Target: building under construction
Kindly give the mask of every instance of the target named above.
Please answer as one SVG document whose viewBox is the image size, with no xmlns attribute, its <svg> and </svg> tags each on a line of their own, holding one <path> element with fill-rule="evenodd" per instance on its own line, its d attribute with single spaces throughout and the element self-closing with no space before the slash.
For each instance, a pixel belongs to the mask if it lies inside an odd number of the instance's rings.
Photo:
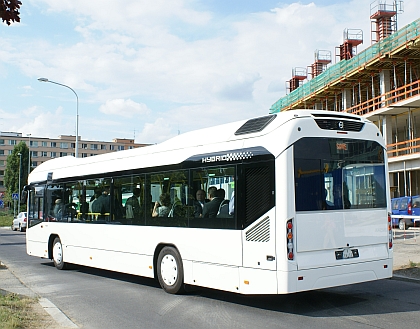
<svg viewBox="0 0 420 329">
<path fill-rule="evenodd" d="M 368 118 L 377 124 L 386 141 L 390 175 L 391 197 L 420 194 L 420 18 L 401 29 L 397 29 L 397 16 L 402 10 L 402 1 L 388 1 L 382 0 L 371 3 L 371 46 L 357 54 L 357 46 L 363 42 L 363 34 L 361 30 L 344 30 L 343 44 L 336 48 L 335 55 L 338 62 L 331 65 L 331 53 L 327 51 L 315 51 L 315 63 L 304 69 L 292 70 L 292 78 L 288 83 L 289 93 L 271 106 L 270 113 L 299 109 L 319 109 L 357 114 Z"/>
</svg>

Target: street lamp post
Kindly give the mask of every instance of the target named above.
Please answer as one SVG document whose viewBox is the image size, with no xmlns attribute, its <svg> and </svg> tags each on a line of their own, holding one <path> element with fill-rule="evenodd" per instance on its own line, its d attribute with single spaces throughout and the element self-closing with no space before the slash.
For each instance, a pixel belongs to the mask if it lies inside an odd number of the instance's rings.
<svg viewBox="0 0 420 329">
<path fill-rule="evenodd" d="M 22 154 L 20 153 L 18 153 L 19 159 L 19 175 L 18 192 L 18 215 L 20 212 L 20 201 L 21 185 L 21 164 Z"/>
<path fill-rule="evenodd" d="M 46 78 L 38 78 L 38 81 L 43 82 L 47 82 L 59 85 L 65 87 L 69 89 L 75 94 L 76 98 L 76 106 L 77 104 L 76 111 L 76 135 L 75 152 L 75 156 L 77 159 L 78 155 L 78 138 L 79 140 L 78 127 L 79 118 L 78 109 L 78 104 L 79 102 L 77 93 L 70 87 L 66 85 L 56 82 L 50 80 Z"/>
<path fill-rule="evenodd" d="M 28 138 L 28 151 L 29 149 L 28 154 L 28 177 L 29 177 L 31 165 L 31 157 L 30 144 L 30 140 L 31 134 L 27 134 Z"/>
</svg>

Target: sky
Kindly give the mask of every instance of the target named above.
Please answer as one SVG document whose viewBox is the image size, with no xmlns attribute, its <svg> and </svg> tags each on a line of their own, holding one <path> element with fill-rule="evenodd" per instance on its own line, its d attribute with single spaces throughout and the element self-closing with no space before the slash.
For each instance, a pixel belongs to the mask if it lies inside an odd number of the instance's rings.
<svg viewBox="0 0 420 329">
<path fill-rule="evenodd" d="M 284 1 L 268 0 L 88 0 L 22 0 L 20 22 L 10 25 L 0 24 L 0 132 L 20 132 L 24 136 L 56 138 L 60 135 L 76 135 L 76 115 L 78 109 L 79 119 L 78 130 L 82 140 L 111 141 L 115 138 L 135 139 L 135 143 L 159 143 L 184 132 L 269 114 L 270 106 L 287 94 L 286 81 L 290 80 L 293 68 L 312 65 L 316 50 L 330 50 L 334 65 L 336 48 L 343 43 L 343 29 L 361 29 L 363 33 L 363 44 L 357 47 L 359 52 L 371 45 L 371 3 L 376 5 L 379 1 L 355 0 Z M 404 0 L 401 13 L 397 16 L 399 29 L 419 18 L 420 0 Z M 78 97 L 68 88 L 48 82 L 39 82 L 37 78 L 44 78 L 71 87 Z M 394 0 L 380 0 L 389 4 Z"/>
</svg>

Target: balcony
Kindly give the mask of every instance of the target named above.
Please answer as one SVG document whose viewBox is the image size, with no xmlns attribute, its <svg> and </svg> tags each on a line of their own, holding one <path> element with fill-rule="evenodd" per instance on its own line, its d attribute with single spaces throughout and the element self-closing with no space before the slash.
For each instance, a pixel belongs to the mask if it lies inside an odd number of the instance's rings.
<svg viewBox="0 0 420 329">
<path fill-rule="evenodd" d="M 420 95 L 420 80 L 418 80 L 386 93 L 370 99 L 362 103 L 358 104 L 343 111 L 344 112 L 350 113 L 358 115 L 365 115 L 370 113 L 381 109 L 385 110 L 393 105 L 397 105 L 403 101 L 407 101 L 414 100 L 414 96 L 415 97 Z"/>
<path fill-rule="evenodd" d="M 388 158 L 392 158 L 409 155 L 416 155 L 414 154 L 420 155 L 420 138 L 415 138 L 417 139 L 408 140 L 396 143 L 390 144 L 387 145 L 387 152 Z"/>
</svg>

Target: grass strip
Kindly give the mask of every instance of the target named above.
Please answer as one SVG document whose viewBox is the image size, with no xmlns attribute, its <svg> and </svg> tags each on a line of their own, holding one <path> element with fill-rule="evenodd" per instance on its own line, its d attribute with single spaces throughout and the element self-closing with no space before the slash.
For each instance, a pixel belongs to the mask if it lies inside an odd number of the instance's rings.
<svg viewBox="0 0 420 329">
<path fill-rule="evenodd" d="M 13 215 L 1 213 L 0 211 L 0 227 L 10 227 L 12 225 L 13 219 Z"/>
<path fill-rule="evenodd" d="M 35 316 L 31 312 L 31 305 L 36 302 L 36 299 L 26 297 L 22 297 L 16 294 L 9 293 L 5 295 L 0 293 L 0 329 L 23 328 L 32 328 L 37 326 L 37 320 Z"/>
</svg>

